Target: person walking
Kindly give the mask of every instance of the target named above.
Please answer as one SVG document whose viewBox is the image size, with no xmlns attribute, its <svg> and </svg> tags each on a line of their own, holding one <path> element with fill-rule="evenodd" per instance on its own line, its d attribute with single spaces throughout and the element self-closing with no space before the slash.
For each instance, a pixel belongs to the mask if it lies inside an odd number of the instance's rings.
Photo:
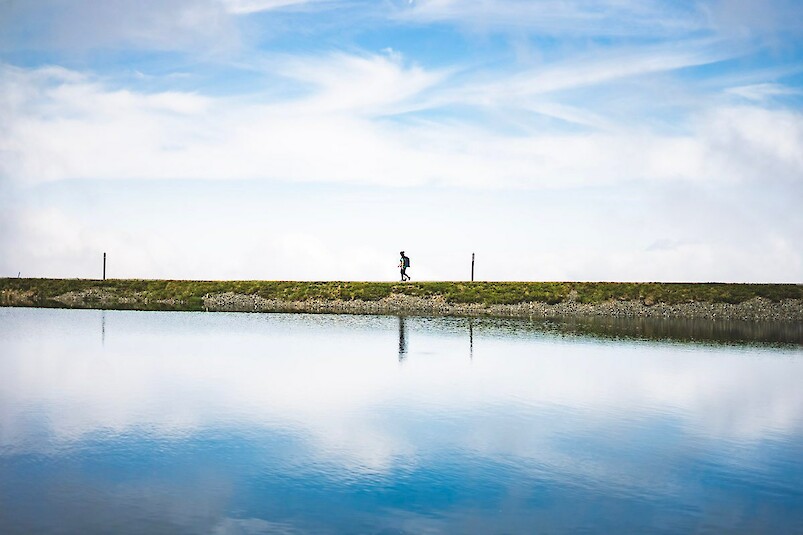
<svg viewBox="0 0 803 535">
<path fill-rule="evenodd" d="M 401 276 L 401 281 L 403 282 L 411 279 L 406 273 L 406 269 L 410 267 L 410 259 L 406 256 L 404 251 L 400 251 L 400 262 L 399 264 Z"/>
</svg>

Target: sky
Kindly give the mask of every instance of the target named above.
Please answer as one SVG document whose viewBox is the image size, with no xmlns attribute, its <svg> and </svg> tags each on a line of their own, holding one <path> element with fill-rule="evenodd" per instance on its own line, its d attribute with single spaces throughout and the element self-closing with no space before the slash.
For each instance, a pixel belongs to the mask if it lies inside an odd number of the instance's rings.
<svg viewBox="0 0 803 535">
<path fill-rule="evenodd" d="M 107 276 L 114 278 L 341 280 L 397 280 L 399 250 L 410 255 L 412 280 L 466 280 L 476 253 L 476 280 L 803 282 L 803 24 L 803 3 L 791 0 L 0 0 L 0 276 L 100 278 L 104 251 L 108 256 Z"/>
</svg>

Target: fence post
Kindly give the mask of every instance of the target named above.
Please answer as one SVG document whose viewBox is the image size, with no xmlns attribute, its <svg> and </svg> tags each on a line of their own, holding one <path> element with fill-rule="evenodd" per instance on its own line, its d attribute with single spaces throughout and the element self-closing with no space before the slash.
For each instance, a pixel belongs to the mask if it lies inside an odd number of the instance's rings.
<svg viewBox="0 0 803 535">
<path fill-rule="evenodd" d="M 474 279 L 474 271 L 475 255 L 476 254 L 472 253 L 471 272 L 471 280 L 473 283 Z"/>
</svg>

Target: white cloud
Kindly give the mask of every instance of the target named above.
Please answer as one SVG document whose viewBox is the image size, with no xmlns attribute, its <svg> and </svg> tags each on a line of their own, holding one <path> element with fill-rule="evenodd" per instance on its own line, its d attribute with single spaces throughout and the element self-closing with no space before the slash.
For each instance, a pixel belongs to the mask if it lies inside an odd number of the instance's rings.
<svg viewBox="0 0 803 535">
<path fill-rule="evenodd" d="M 169 70 L 135 79 L 60 67 L 0 68 L 0 185 L 20 202 L 4 200 L 3 226 L 19 233 L 4 232 L 2 270 L 60 274 L 91 272 L 99 249 L 131 250 L 115 255 L 131 276 L 339 278 L 387 279 L 383 233 L 397 239 L 414 238 L 429 260 L 418 264 L 419 278 L 453 278 L 463 270 L 463 251 L 496 243 L 492 235 L 506 234 L 496 260 L 484 265 L 490 278 L 799 280 L 802 256 L 789 245 L 801 226 L 801 218 L 791 213 L 780 223 L 769 204 L 786 206 L 803 191 L 803 115 L 782 98 L 796 90 L 780 82 L 795 69 L 778 65 L 758 71 L 698 68 L 738 57 L 754 48 L 736 29 L 756 5 L 741 1 L 739 20 L 726 23 L 720 5 L 608 0 L 567 2 L 423 0 L 393 11 L 406 25 L 451 20 L 475 28 L 531 33 L 569 35 L 522 62 L 493 65 L 471 63 L 500 57 L 467 54 L 464 64 L 449 63 L 451 52 L 419 56 L 440 66 L 435 69 L 388 48 L 380 53 L 357 52 L 342 40 L 325 52 L 292 55 L 279 50 L 238 55 L 237 66 L 226 60 L 225 74 L 245 75 L 250 83 L 216 86 L 224 76 L 206 62 L 203 87 L 193 77 L 178 79 Z M 268 181 L 279 184 L 371 185 L 390 198 L 399 196 L 399 187 L 427 188 L 437 204 L 408 197 L 419 209 L 412 237 L 385 223 L 383 215 L 372 214 L 375 230 L 350 241 L 341 230 L 359 234 L 361 207 L 349 214 L 330 214 L 340 234 L 300 223 L 282 240 L 274 232 L 256 233 L 230 215 L 212 241 L 229 253 L 204 261 L 204 245 L 170 223 L 162 233 L 122 224 L 105 234 L 94 232 L 96 221 L 76 215 L 75 206 L 36 205 L 37 186 L 81 177 L 99 183 L 131 179 L 134 190 L 146 191 L 140 180 Z M 305 14 L 327 3 L 290 0 L 219 0 L 141 4 L 118 0 L 99 7 L 90 2 L 53 2 L 16 7 L 13 15 L 23 29 L 33 20 L 61 21 L 50 35 L 31 33 L 30 48 L 179 49 L 194 59 L 207 58 L 211 49 L 241 46 L 240 29 L 255 31 L 270 15 L 248 19 L 248 13 L 284 9 Z M 545 245 L 505 226 L 511 215 L 490 205 L 483 207 L 496 216 L 482 240 L 462 241 L 448 229 L 470 222 L 470 216 L 445 211 L 447 192 L 475 189 L 501 196 L 507 190 L 553 193 L 572 218 L 550 221 L 557 238 Z M 697 221 L 706 231 L 734 221 L 740 232 L 692 239 L 689 225 L 664 226 L 673 216 L 651 212 L 663 186 L 675 187 L 691 198 L 707 191 L 745 196 L 766 187 L 768 202 L 747 216 L 743 210 L 753 199 L 742 198 L 721 211 L 712 198 L 695 209 L 719 213 L 721 221 L 701 221 L 677 200 L 678 219 Z M 584 198 L 586 218 L 574 206 L 576 194 L 600 189 L 647 202 L 626 222 L 595 199 Z M 584 38 L 593 35 L 649 37 L 649 41 L 619 39 L 607 44 Z M 649 228 L 657 234 L 628 243 L 632 226 Z M 606 231 L 589 243 L 577 222 Z M 660 237 L 675 245 L 662 251 L 643 251 Z M 243 266 L 268 264 L 271 257 L 283 269 L 265 272 Z M 400 207 L 384 198 L 375 203 L 392 213 Z M 375 47 L 416 48 L 391 40 Z M 486 37 L 470 33 L 466 40 L 475 46 Z M 749 32 L 768 33 L 771 21 Z M 592 245 L 604 242 L 608 250 L 598 252 Z M 324 195 L 309 202 L 320 208 Z M 454 250 L 441 251 L 445 239 Z"/>
<path fill-rule="evenodd" d="M 32 69 L 4 68 L 0 83 L 7 98 L 0 109 L 0 176 L 17 200 L 4 202 L 1 270 L 10 275 L 86 276 L 96 273 L 100 252 L 113 254 L 117 277 L 395 280 L 388 243 L 418 251 L 417 280 L 462 278 L 466 251 L 483 251 L 482 278 L 501 280 L 671 280 L 785 282 L 800 280 L 803 260 L 792 244 L 803 223 L 793 212 L 781 220 L 778 210 L 801 196 L 803 170 L 803 116 L 794 110 L 712 102 L 686 119 L 685 132 L 670 134 L 624 124 L 561 103 L 556 86 L 542 102 L 536 94 L 508 105 L 519 113 L 535 111 L 592 127 L 573 132 L 526 127 L 512 133 L 465 120 L 396 114 L 429 107 L 434 100 L 464 103 L 480 91 L 452 89 L 446 73 L 431 72 L 393 56 L 350 56 L 339 54 L 306 63 L 298 61 L 278 62 L 281 72 L 306 86 L 305 92 L 291 99 L 268 102 L 174 91 L 147 93 L 109 87 L 102 79 L 58 68 Z M 188 214 L 155 230 L 129 218 L 111 224 L 92 215 L 98 208 L 84 207 L 87 218 L 75 206 L 37 205 L 34 185 L 75 178 L 95 180 L 266 180 L 278 183 L 359 184 L 391 189 L 371 203 L 378 208 L 327 213 L 325 196 L 310 199 L 307 219 L 286 214 L 253 222 L 207 203 Z M 446 210 L 450 191 L 550 191 L 562 213 L 538 204 L 517 208 L 535 215 L 516 219 L 520 228 L 543 228 L 537 214 L 548 213 L 556 240 L 541 232 L 510 231 L 509 216 L 490 203 L 463 212 Z M 585 188 L 600 188 L 626 199 L 614 205 L 592 198 L 576 199 Z M 401 187 L 430 187 L 430 194 L 406 196 L 390 192 Z M 214 228 L 196 232 L 205 214 L 222 213 Z M 677 200 L 660 200 L 662 185 L 684 192 Z M 645 250 L 660 237 L 677 244 L 667 250 Z M 499 82 L 492 87 L 516 93 L 527 84 Z M 567 73 L 565 82 L 545 81 L 566 88 L 583 81 Z M 756 205 L 754 191 L 764 188 L 768 200 Z M 710 198 L 694 206 L 683 200 L 704 194 Z M 487 230 L 473 225 L 473 213 L 485 219 Z M 718 207 L 717 197 L 742 196 Z M 174 198 L 180 211 L 189 210 L 181 196 Z M 625 200 L 633 195 L 641 200 L 632 209 Z M 454 229 L 470 226 L 470 240 Z M 640 228 L 650 236 L 633 235 L 631 228 Z M 623 220 L 616 215 L 624 209 L 633 212 Z M 280 200 L 267 202 L 274 213 Z M 485 93 L 503 103 L 493 90 Z"/>
<path fill-rule="evenodd" d="M 750 180 L 758 182 L 789 181 L 803 187 L 803 114 L 795 111 L 769 110 L 757 107 L 742 106 L 738 107 L 725 107 L 711 111 L 701 123 L 706 142 L 706 161 L 700 164 L 708 173 L 743 180 Z"/>
<path fill-rule="evenodd" d="M 416 109 L 422 93 L 444 81 L 447 72 L 429 71 L 415 64 L 406 65 L 402 57 L 388 49 L 384 55 L 361 56 L 337 53 L 318 58 L 288 58 L 274 66 L 279 73 L 314 88 L 314 92 L 309 97 L 298 100 L 296 106 L 287 108 L 289 113 L 304 115 L 312 113 L 347 112 L 358 115 L 390 115 Z"/>
<path fill-rule="evenodd" d="M 797 181 L 803 174 L 803 116 L 790 110 L 770 110 L 755 106 L 710 108 L 689 123 L 687 135 L 668 135 L 619 124 L 611 131 L 563 133 L 546 130 L 509 134 L 461 121 L 390 117 L 409 110 L 428 108 L 433 98 L 441 104 L 469 102 L 479 94 L 500 102 L 510 95 L 547 91 L 603 80 L 623 74 L 577 75 L 536 76 L 480 88 L 467 87 L 456 91 L 444 85 L 444 74 L 431 72 L 389 56 L 356 57 L 339 54 L 319 62 L 283 64 L 283 72 L 312 87 L 308 94 L 287 100 L 264 103 L 180 92 L 143 93 L 108 88 L 100 81 L 59 70 L 4 69 L 2 92 L 12 96 L 1 111 L 4 125 L 0 146 L 6 155 L 0 173 L 20 184 L 75 178 L 112 179 L 130 178 L 251 179 L 403 185 L 430 184 L 476 187 L 572 187 L 582 184 L 610 184 L 631 181 L 766 181 L 769 169 L 773 179 Z M 530 96 L 522 102 L 522 107 L 567 116 L 566 107 L 540 104 Z M 582 110 L 570 109 L 576 122 L 583 122 Z M 587 122 L 601 124 L 591 113 Z"/>
<path fill-rule="evenodd" d="M 299 6 L 319 2 L 332 1 L 330 0 L 220 0 L 228 11 L 237 14 L 247 14 L 294 6 Z"/>
</svg>

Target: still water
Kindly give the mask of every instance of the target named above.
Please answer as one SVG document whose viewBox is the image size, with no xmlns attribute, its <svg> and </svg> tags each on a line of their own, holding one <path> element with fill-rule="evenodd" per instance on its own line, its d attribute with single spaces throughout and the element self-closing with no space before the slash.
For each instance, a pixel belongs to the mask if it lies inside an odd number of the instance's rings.
<svg viewBox="0 0 803 535">
<path fill-rule="evenodd" d="M 566 532 L 619 533 L 803 533 L 803 346 L 796 343 L 703 343 L 578 334 L 575 326 L 510 321 L 369 316 L 148 312 L 0 308 L 0 533 L 562 533 Z"/>
</svg>

